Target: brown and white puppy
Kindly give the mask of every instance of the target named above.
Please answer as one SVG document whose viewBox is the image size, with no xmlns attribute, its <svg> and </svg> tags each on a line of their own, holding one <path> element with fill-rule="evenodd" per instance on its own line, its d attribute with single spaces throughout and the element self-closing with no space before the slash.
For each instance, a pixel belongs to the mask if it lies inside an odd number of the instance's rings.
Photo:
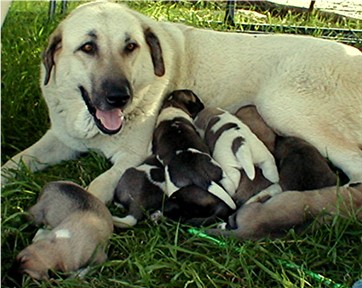
<svg viewBox="0 0 362 288">
<path fill-rule="evenodd" d="M 235 116 L 223 110 L 216 108 L 206 108 L 199 113 L 195 120 L 195 125 L 200 129 L 204 139 L 210 150 L 214 159 L 218 162 L 227 176 L 232 180 L 233 186 L 226 186 L 227 191 L 233 196 L 240 182 L 240 170 L 244 170 L 249 179 L 255 179 L 255 170 L 254 165 L 260 168 L 264 176 L 273 183 L 276 183 L 280 180 L 274 158 L 263 142 L 258 139 L 246 124 L 242 122 Z"/>
<path fill-rule="evenodd" d="M 298 230 L 314 219 L 318 219 L 323 223 L 330 221 L 334 216 L 339 215 L 345 217 L 355 214 L 358 219 L 362 219 L 362 183 L 346 185 L 341 187 L 330 187 L 302 192 L 300 191 L 287 191 L 274 196 L 264 203 L 256 202 L 241 207 L 230 220 L 229 225 L 232 230 L 210 229 L 206 231 L 209 235 L 232 237 L 242 240 L 249 239 L 256 240 L 265 237 L 278 237 L 284 235 L 289 228 L 296 228 Z"/>
<path fill-rule="evenodd" d="M 133 226 L 137 224 L 137 222 L 143 218 L 146 212 L 152 212 L 161 209 L 165 195 L 165 177 L 163 165 L 157 160 L 156 156 L 151 155 L 142 164 L 137 167 L 127 169 L 125 173 L 122 176 L 115 190 L 115 202 L 119 203 L 130 212 L 124 217 L 113 217 L 113 222 L 116 227 L 125 228 Z"/>
<path fill-rule="evenodd" d="M 209 154 L 209 149 L 202 140 L 193 124 L 193 119 L 204 107 L 196 95 L 189 90 L 179 90 L 172 93 L 165 101 L 159 115 L 152 143 L 152 151 L 158 158 L 165 167 L 166 189 L 168 196 L 170 197 L 181 188 L 196 185 L 199 189 L 190 189 L 190 193 L 197 190 L 201 189 L 210 194 L 210 198 L 213 198 L 212 193 L 221 201 L 226 203 L 229 209 L 235 209 L 236 207 L 229 194 L 220 186 L 220 182 L 225 176 L 220 166 L 213 160 Z M 194 201 L 195 205 L 202 206 L 203 202 L 197 197 L 198 193 L 195 193 Z M 183 192 L 178 195 L 178 199 L 185 193 L 185 198 L 188 193 Z M 196 211 L 190 211 L 190 215 L 195 212 L 195 217 L 198 217 Z M 186 188 L 181 191 L 189 191 Z"/>
<path fill-rule="evenodd" d="M 104 204 L 94 196 L 87 192 L 81 187 L 73 183 L 62 181 L 60 182 L 51 182 L 45 186 L 37 203 L 30 210 L 37 224 L 43 223 L 50 226 L 53 230 L 36 237 L 33 243 L 19 253 L 16 259 L 19 265 L 19 269 L 21 273 L 25 273 L 35 279 L 44 280 L 49 278 L 49 271 L 71 272 L 90 264 L 103 263 L 107 257 L 104 251 L 105 246 L 113 231 L 112 216 Z"/>
</svg>

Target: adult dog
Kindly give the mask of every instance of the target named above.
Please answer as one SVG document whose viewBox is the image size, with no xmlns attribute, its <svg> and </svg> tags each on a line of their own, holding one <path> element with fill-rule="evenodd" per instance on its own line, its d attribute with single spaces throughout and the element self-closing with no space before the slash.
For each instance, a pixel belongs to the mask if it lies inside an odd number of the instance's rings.
<svg viewBox="0 0 362 288">
<path fill-rule="evenodd" d="M 76 157 L 79 153 L 92 149 L 100 151 L 114 163 L 113 167 L 95 179 L 89 186 L 89 190 L 103 201 L 110 201 L 120 176 L 129 167 L 138 165 L 145 159 L 157 115 L 164 96 L 174 90 L 187 88 L 194 91 L 207 106 L 215 106 L 234 112 L 243 105 L 254 104 L 269 126 L 281 134 L 300 137 L 317 147 L 319 151 L 345 172 L 352 182 L 362 181 L 362 53 L 357 49 L 334 42 L 310 37 L 281 35 L 257 35 L 217 32 L 199 29 L 173 23 L 157 22 L 122 5 L 104 2 L 93 2 L 81 6 L 73 11 L 59 26 L 52 35 L 43 56 L 41 79 L 41 88 L 49 109 L 51 127 L 39 141 L 7 162 L 5 168 L 14 168 L 21 159 L 34 171 L 59 162 Z"/>
</svg>

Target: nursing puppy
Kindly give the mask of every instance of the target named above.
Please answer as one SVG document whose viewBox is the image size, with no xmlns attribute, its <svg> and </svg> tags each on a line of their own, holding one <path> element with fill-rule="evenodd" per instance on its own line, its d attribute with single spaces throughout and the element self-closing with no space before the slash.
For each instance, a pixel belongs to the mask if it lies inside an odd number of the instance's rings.
<svg viewBox="0 0 362 288">
<path fill-rule="evenodd" d="M 302 139 L 294 137 L 277 137 L 274 155 L 279 169 L 280 185 L 284 191 L 289 190 L 296 190 L 303 191 L 322 188 L 335 185 L 337 184 L 337 177 L 328 164 L 327 160 L 321 155 L 317 149 Z"/>
<path fill-rule="evenodd" d="M 279 192 L 289 190 L 295 190 L 302 191 L 316 189 L 336 185 L 336 175 L 329 166 L 326 159 L 321 155 L 317 149 L 302 139 L 295 137 L 285 137 L 279 136 L 267 125 L 258 112 L 255 106 L 249 105 L 238 110 L 236 116 L 244 122 L 251 130 L 268 148 L 274 155 L 278 167 L 281 189 Z M 235 198 L 238 204 L 243 203 L 249 199 L 248 203 L 254 202 L 275 195 L 279 189 L 269 189 L 278 187 L 274 186 L 268 186 L 272 183 L 260 173 L 256 173 L 255 179 L 251 180 L 242 175 L 241 179 Z M 263 191 L 255 197 L 249 198 L 261 191 Z"/>
<path fill-rule="evenodd" d="M 330 222 L 334 216 L 338 215 L 344 217 L 355 215 L 358 219 L 362 219 L 362 183 L 346 185 L 338 188 L 334 187 L 330 187 L 302 192 L 300 191 L 287 191 L 274 196 L 264 203 L 256 202 L 246 205 L 241 208 L 230 218 L 228 228 L 233 230 L 210 229 L 206 231 L 209 235 L 231 237 L 241 240 L 251 239 L 256 240 L 265 237 L 279 237 L 285 234 L 290 228 L 300 229 L 305 228 L 305 225 L 316 219 L 322 223 Z"/>
<path fill-rule="evenodd" d="M 212 194 L 210 192 L 195 185 L 189 185 L 181 188 L 175 192 L 168 198 L 166 199 L 163 211 L 164 215 L 171 219 L 194 226 L 207 226 L 217 222 L 221 219 L 227 219 L 233 210 L 223 201 L 219 198 Z"/>
<path fill-rule="evenodd" d="M 44 280 L 49 278 L 48 271 L 52 271 L 71 272 L 90 264 L 96 264 L 104 262 L 107 257 L 104 251 L 105 246 L 113 231 L 112 218 L 111 214 L 103 203 L 95 197 L 84 190 L 79 186 L 70 182 L 51 182 L 45 186 L 38 201 L 30 210 L 36 224 L 42 223 L 50 226 L 53 230 L 47 232 L 36 236 L 33 243 L 19 253 L 16 259 L 19 265 L 19 269 L 21 273 L 25 273 L 35 279 Z"/>
<path fill-rule="evenodd" d="M 195 125 L 200 129 L 204 139 L 210 150 L 214 159 L 218 162 L 226 174 L 232 181 L 232 186 L 225 185 L 228 192 L 233 196 L 240 182 L 240 170 L 244 170 L 249 179 L 255 179 L 255 170 L 254 165 L 260 168 L 265 178 L 274 183 L 279 182 L 279 177 L 276 165 L 273 156 L 263 143 L 253 133 L 249 128 L 236 117 L 227 112 L 217 108 L 206 108 L 199 113 L 195 120 Z"/>
<path fill-rule="evenodd" d="M 113 222 L 116 227 L 125 228 L 133 226 L 137 224 L 137 222 L 143 218 L 146 212 L 152 212 L 161 209 L 165 195 L 165 177 L 163 165 L 159 162 L 155 156 L 149 156 L 142 164 L 137 167 L 127 169 L 125 173 L 122 176 L 116 188 L 114 201 L 119 203 L 129 211 L 127 216 L 121 218 L 119 217 L 113 217 Z"/>
<path fill-rule="evenodd" d="M 166 189 L 168 196 L 172 197 L 180 188 L 198 186 L 189 191 L 195 191 L 201 189 L 210 194 L 210 198 L 218 200 L 220 202 L 225 202 L 227 210 L 236 208 L 229 194 L 220 186 L 220 182 L 225 177 L 221 168 L 210 156 L 208 148 L 202 140 L 196 130 L 193 124 L 193 119 L 204 107 L 195 94 L 188 90 L 180 90 L 172 93 L 165 101 L 159 115 L 152 143 L 152 151 L 158 158 L 165 167 Z M 188 189 L 179 190 L 177 198 L 182 198 L 183 192 L 187 198 Z M 194 201 L 196 205 L 202 206 L 203 202 L 195 194 Z M 211 196 L 213 193 L 218 199 Z M 166 212 L 170 212 L 169 208 Z"/>
<path fill-rule="evenodd" d="M 335 185 L 337 184 L 336 176 L 329 166 L 325 158 L 320 154 L 316 148 L 301 139 L 294 137 L 285 137 L 277 136 L 266 124 L 257 111 L 255 106 L 247 106 L 240 109 L 236 114 L 243 122 L 249 126 L 252 130 L 269 148 L 274 154 L 278 167 L 280 180 L 279 182 L 280 188 L 279 192 L 291 194 L 290 190 L 301 191 L 305 191 L 306 197 L 299 196 L 282 198 L 285 206 L 290 206 L 294 207 L 295 203 L 286 202 L 287 200 L 294 201 L 306 201 L 297 207 L 308 206 L 311 200 L 306 195 L 314 195 L 308 190 L 313 190 Z M 242 174 L 239 186 L 233 198 L 240 208 L 234 215 L 230 216 L 226 228 L 231 229 L 237 229 L 233 232 L 224 235 L 238 235 L 238 229 L 245 226 L 244 221 L 248 221 L 244 215 L 249 215 L 243 210 L 250 211 L 249 205 L 254 202 L 263 203 L 271 197 L 277 197 L 278 191 L 274 185 L 270 186 L 271 182 L 264 177 L 258 168 L 255 177 L 252 181 L 243 172 Z M 272 235 L 277 235 L 284 229 L 300 226 L 317 213 L 313 213 L 307 220 L 299 211 L 293 212 L 288 209 L 281 211 L 273 211 L 275 217 L 271 217 L 266 213 L 260 213 L 265 217 L 269 217 L 263 221 L 260 217 L 260 222 L 264 221 L 265 223 L 264 231 L 256 232 L 255 237 L 262 237 Z M 286 221 L 283 217 L 289 218 L 288 225 L 285 225 Z M 328 191 L 334 191 L 338 188 L 334 187 L 334 190 L 324 190 L 328 195 Z M 269 221 L 272 221 L 270 225 L 265 224 Z M 287 216 L 287 213 L 293 213 L 293 215 Z M 264 209 L 264 206 L 260 206 L 260 209 Z M 255 208 L 254 214 L 259 208 Z M 216 233 L 215 229 L 212 233 Z"/>
</svg>

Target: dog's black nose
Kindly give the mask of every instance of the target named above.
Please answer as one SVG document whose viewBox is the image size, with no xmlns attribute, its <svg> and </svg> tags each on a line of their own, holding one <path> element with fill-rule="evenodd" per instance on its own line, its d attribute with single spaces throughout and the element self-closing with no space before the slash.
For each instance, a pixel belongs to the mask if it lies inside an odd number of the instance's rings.
<svg viewBox="0 0 362 288">
<path fill-rule="evenodd" d="M 102 83 L 102 89 L 105 96 L 105 99 L 108 105 L 112 107 L 118 108 L 122 108 L 127 104 L 131 97 L 132 93 L 130 85 L 128 81 L 126 80 L 107 80 Z"/>
<path fill-rule="evenodd" d="M 129 100 L 130 98 L 130 94 L 126 93 L 121 93 L 113 92 L 115 93 L 111 93 L 106 96 L 106 100 L 108 104 L 114 107 L 118 107 L 121 108 L 125 106 Z"/>
</svg>

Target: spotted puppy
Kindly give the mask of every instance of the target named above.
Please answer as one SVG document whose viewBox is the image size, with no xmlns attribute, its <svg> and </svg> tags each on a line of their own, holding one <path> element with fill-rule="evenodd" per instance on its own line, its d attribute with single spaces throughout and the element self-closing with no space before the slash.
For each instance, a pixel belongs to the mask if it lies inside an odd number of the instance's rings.
<svg viewBox="0 0 362 288">
<path fill-rule="evenodd" d="M 235 116 L 223 110 L 216 108 L 206 108 L 199 113 L 195 120 L 195 125 L 199 128 L 204 139 L 212 153 L 212 157 L 217 161 L 225 172 L 229 179 L 231 179 L 232 185 L 224 185 L 228 192 L 233 196 L 239 184 L 241 175 L 240 170 L 244 171 L 249 179 L 253 180 L 255 177 L 255 169 L 254 165 L 260 168 L 266 179 L 273 183 L 279 182 L 279 177 L 275 161 L 273 156 L 263 143 L 250 129 Z"/>
<path fill-rule="evenodd" d="M 162 208 L 162 206 L 165 194 L 165 178 L 163 165 L 159 162 L 155 156 L 150 156 L 138 167 L 127 169 L 121 178 L 116 188 L 115 193 L 114 200 L 120 204 L 129 211 L 128 215 L 122 218 L 118 217 L 113 217 L 114 224 L 116 227 L 125 228 L 133 226 L 137 224 L 137 222 L 143 218 L 146 212 L 153 212 Z"/>
<path fill-rule="evenodd" d="M 193 119 L 204 107 L 201 102 L 195 94 L 188 90 L 179 90 L 172 93 L 165 101 L 158 118 L 156 128 L 154 132 L 152 144 L 152 151 L 158 158 L 165 167 L 166 185 L 166 190 L 171 202 L 175 200 L 180 203 L 190 195 L 189 193 L 194 193 L 193 201 L 195 205 L 203 206 L 205 202 L 200 197 L 200 193 L 193 192 L 203 190 L 205 195 L 207 194 L 212 202 L 216 205 L 220 204 L 223 209 L 219 209 L 217 217 L 223 217 L 230 213 L 230 209 L 235 209 L 236 207 L 229 194 L 220 186 L 220 182 L 225 176 L 221 167 L 209 156 L 209 150 L 197 132 L 193 124 Z M 187 214 L 189 218 L 200 217 L 196 210 L 185 207 L 185 209 L 179 209 L 179 213 L 185 215 Z M 209 210 L 200 216 L 206 218 L 211 216 Z M 166 213 L 173 215 L 168 209 Z M 190 211 L 183 211 L 187 208 Z M 165 205 L 167 208 L 167 200 Z"/>
<path fill-rule="evenodd" d="M 36 224 L 47 224 L 52 230 L 46 233 L 38 234 L 33 243 L 19 253 L 16 259 L 18 262 L 20 272 L 28 274 L 34 279 L 45 280 L 49 278 L 49 271 L 71 272 L 90 264 L 96 264 L 104 262 L 107 257 L 104 251 L 105 246 L 113 231 L 112 216 L 104 204 L 94 196 L 87 192 L 79 186 L 70 182 L 51 182 L 45 186 L 37 203 L 29 211 L 34 219 Z"/>
</svg>

